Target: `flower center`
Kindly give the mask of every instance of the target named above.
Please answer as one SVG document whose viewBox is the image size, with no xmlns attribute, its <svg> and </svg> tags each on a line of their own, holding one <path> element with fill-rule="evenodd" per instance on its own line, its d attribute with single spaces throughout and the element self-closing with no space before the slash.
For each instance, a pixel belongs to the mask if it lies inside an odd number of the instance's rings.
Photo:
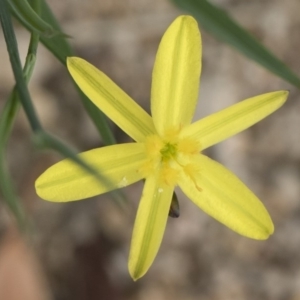
<svg viewBox="0 0 300 300">
<path fill-rule="evenodd" d="M 176 185 L 179 173 L 182 172 L 193 178 L 193 173 L 197 171 L 197 167 L 195 167 L 195 155 L 198 155 L 200 151 L 200 146 L 197 141 L 187 138 L 180 138 L 178 132 L 173 131 L 172 134 L 167 134 L 164 138 L 157 135 L 148 136 L 145 142 L 147 158 L 148 158 L 141 170 L 146 177 L 159 168 L 162 182 L 169 185 Z"/>
<path fill-rule="evenodd" d="M 173 158 L 174 159 L 176 158 L 177 152 L 177 144 L 172 144 L 168 142 L 167 142 L 160 151 L 162 161 L 165 162 L 166 162 Z"/>
</svg>

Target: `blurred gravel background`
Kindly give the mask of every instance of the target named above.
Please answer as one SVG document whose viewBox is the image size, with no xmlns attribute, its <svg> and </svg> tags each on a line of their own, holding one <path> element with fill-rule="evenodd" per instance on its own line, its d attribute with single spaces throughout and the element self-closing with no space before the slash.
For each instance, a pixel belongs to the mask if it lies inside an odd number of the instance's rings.
<svg viewBox="0 0 300 300">
<path fill-rule="evenodd" d="M 200 96 L 196 119 L 252 96 L 280 89 L 290 89 L 290 98 L 283 108 L 250 129 L 206 151 L 212 157 L 232 170 L 255 192 L 268 208 L 275 225 L 275 233 L 268 241 L 254 241 L 237 235 L 206 215 L 178 192 L 181 210 L 180 219 L 169 219 L 163 243 L 154 264 L 145 277 L 135 283 L 130 278 L 127 269 L 127 260 L 133 223 L 142 187 L 142 182 L 123 189 L 128 197 L 128 211 L 122 212 L 107 194 L 89 200 L 63 204 L 48 203 L 38 198 L 34 190 L 34 181 L 46 168 L 60 159 L 57 154 L 39 151 L 33 147 L 28 123 L 21 110 L 9 145 L 8 161 L 17 189 L 33 223 L 32 239 L 26 245 L 14 231 L 5 208 L 0 205 L 0 300 L 30 299 L 81 300 L 107 299 L 112 300 L 171 300 L 184 299 L 241 300 L 245 299 L 300 300 L 300 192 L 300 92 L 202 31 L 203 45 L 203 65 Z M 77 54 L 100 68 L 147 110 L 149 109 L 151 73 L 157 47 L 163 33 L 176 16 L 183 13 L 166 0 L 121 0 L 84 1 L 74 0 L 50 0 L 49 4 L 62 24 L 64 31 L 72 36 L 71 42 Z M 86 113 L 64 67 L 42 46 L 39 50 L 37 66 L 30 84 L 30 91 L 42 123 L 47 130 L 81 151 L 101 146 L 102 142 Z M 300 75 L 300 2 L 296 0 L 217 0 L 213 3 L 221 6 L 295 71 Z M 2 34 L 0 38 L 0 110 L 14 83 Z M 28 40 L 28 33 L 16 24 L 19 47 L 24 59 Z M 111 124 L 119 142 L 128 141 L 128 137 L 118 128 Z"/>
</svg>

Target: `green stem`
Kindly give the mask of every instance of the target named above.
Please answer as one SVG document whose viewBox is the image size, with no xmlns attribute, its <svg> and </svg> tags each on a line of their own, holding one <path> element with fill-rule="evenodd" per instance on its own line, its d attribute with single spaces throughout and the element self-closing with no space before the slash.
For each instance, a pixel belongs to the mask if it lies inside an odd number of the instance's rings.
<svg viewBox="0 0 300 300">
<path fill-rule="evenodd" d="M 36 115 L 27 87 L 26 83 L 23 76 L 22 68 L 20 58 L 19 56 L 17 43 L 12 24 L 11 16 L 10 16 L 6 1 L 4 0 L 0 0 L 0 18 L 5 39 L 10 59 L 13 72 L 16 82 L 16 87 L 23 107 L 30 123 L 31 128 L 36 132 L 42 130 L 42 127 Z"/>
<path fill-rule="evenodd" d="M 15 193 L 12 181 L 7 171 L 5 160 L 5 151 L 8 139 L 10 135 L 15 119 L 19 107 L 19 103 L 18 94 L 15 86 L 1 114 L 0 119 L 0 188 L 3 194 L 6 204 L 15 218 L 17 222 L 19 229 L 26 232 L 28 228 L 28 222 L 22 203 Z M 26 58 L 26 60 L 23 72 L 24 79 L 26 83 L 28 82 L 34 69 L 36 53 L 39 41 L 39 34 L 33 33 L 31 37 Z M 39 1 L 36 0 L 34 8 L 38 9 L 38 5 Z"/>
</svg>

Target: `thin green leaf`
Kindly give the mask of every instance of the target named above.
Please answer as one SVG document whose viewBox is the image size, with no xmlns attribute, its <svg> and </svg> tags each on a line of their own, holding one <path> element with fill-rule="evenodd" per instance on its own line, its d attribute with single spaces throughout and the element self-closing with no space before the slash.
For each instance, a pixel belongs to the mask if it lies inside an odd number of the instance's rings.
<svg viewBox="0 0 300 300">
<path fill-rule="evenodd" d="M 250 34 L 233 20 L 226 12 L 218 8 L 206 0 L 172 0 L 175 4 L 190 13 L 200 22 L 201 26 L 217 38 L 229 44 L 236 49 L 249 58 L 255 61 L 262 66 L 283 79 L 300 89 L 300 78 L 281 61 Z"/>
<path fill-rule="evenodd" d="M 32 8 L 27 1 L 28 0 L 9 0 L 7 1 L 12 12 L 12 13 L 20 19 L 27 24 L 28 28 L 33 32 L 43 35 L 47 37 L 51 37 L 58 34 L 59 32 L 53 29 L 53 27 L 42 19 Z"/>
<path fill-rule="evenodd" d="M 65 36 L 59 35 L 57 35 L 50 38 L 44 37 L 46 36 L 41 36 L 40 39 L 41 41 L 44 45 L 61 63 L 65 65 L 66 63 L 66 58 L 73 55 L 73 53 L 72 49 Z M 47 4 L 44 0 L 40 0 L 41 8 L 41 17 L 48 23 L 56 30 L 60 32 L 62 31 L 60 26 L 58 22 Z M 24 23 L 23 25 L 28 29 Z"/>
</svg>

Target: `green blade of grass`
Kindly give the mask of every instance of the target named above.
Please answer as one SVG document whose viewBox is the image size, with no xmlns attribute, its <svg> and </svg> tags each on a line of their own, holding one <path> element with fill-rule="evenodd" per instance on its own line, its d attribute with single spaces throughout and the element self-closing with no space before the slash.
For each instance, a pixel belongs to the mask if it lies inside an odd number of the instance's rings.
<svg viewBox="0 0 300 300">
<path fill-rule="evenodd" d="M 281 61 L 248 32 L 239 25 L 224 11 L 218 8 L 206 0 L 172 0 L 176 5 L 193 15 L 199 22 L 203 28 L 219 39 L 227 43 L 249 58 L 262 66 L 268 70 L 296 87 L 300 88 L 300 78 Z"/>
</svg>

